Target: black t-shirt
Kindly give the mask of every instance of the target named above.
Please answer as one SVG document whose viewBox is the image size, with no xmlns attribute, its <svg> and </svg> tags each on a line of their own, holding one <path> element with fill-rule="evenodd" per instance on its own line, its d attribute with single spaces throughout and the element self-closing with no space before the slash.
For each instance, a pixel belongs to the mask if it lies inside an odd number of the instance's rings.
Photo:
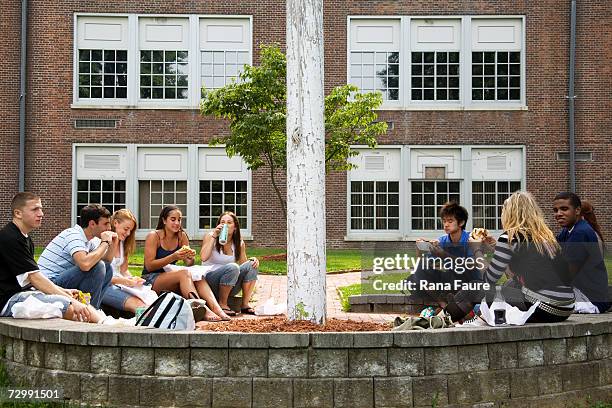
<svg viewBox="0 0 612 408">
<path fill-rule="evenodd" d="M 9 222 L 0 232 L 0 311 L 4 307 L 5 303 L 15 294 L 24 290 L 19 284 L 16 277 L 24 273 L 39 270 L 38 266 L 34 258 L 34 245 L 32 239 L 23 235 L 19 229 L 13 222 Z"/>
</svg>

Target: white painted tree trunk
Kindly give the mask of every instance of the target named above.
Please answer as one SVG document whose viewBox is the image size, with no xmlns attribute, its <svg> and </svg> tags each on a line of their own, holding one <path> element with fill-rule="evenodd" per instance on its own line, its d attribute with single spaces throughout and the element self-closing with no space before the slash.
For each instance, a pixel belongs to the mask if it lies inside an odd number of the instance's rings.
<svg viewBox="0 0 612 408">
<path fill-rule="evenodd" d="M 324 98 L 323 83 L 323 0 L 287 0 L 287 208 L 287 219 L 288 315 L 290 320 L 308 320 L 322 324 L 326 317 L 326 286 L 325 182 Z"/>
</svg>

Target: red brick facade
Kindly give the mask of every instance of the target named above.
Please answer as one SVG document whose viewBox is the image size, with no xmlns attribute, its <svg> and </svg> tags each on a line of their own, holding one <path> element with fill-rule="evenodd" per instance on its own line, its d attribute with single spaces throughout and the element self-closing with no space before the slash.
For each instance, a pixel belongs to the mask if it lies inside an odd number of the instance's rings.
<svg viewBox="0 0 612 408">
<path fill-rule="evenodd" d="M 257 64 L 259 43 L 284 42 L 285 28 L 284 1 L 261 1 L 188 2 L 180 1 L 54 1 L 29 3 L 28 38 L 26 189 L 42 195 L 46 212 L 44 225 L 36 240 L 41 244 L 69 225 L 71 215 L 72 143 L 207 143 L 213 135 L 228 131 L 224 123 L 200 116 L 196 110 L 72 109 L 74 13 L 129 13 L 253 15 L 253 60 Z M 557 161 L 556 152 L 568 152 L 568 78 L 570 2 L 554 0 L 536 1 L 410 1 L 337 1 L 325 1 L 325 81 L 327 91 L 346 82 L 347 15 L 524 15 L 526 20 L 526 98 L 528 110 L 504 111 L 381 111 L 380 119 L 394 122 L 394 129 L 379 140 L 380 144 L 445 145 L 477 144 L 500 145 L 526 145 L 527 189 L 534 193 L 548 215 L 553 195 L 569 187 L 568 163 Z M 612 241 L 612 211 L 608 207 L 612 186 L 609 176 L 612 171 L 610 112 L 612 33 L 604 23 L 612 18 L 612 7 L 608 0 L 590 0 L 578 4 L 576 92 L 576 150 L 593 152 L 593 161 L 577 165 L 577 187 L 579 195 L 592 201 L 607 239 Z M 4 174 L 0 182 L 0 206 L 5 207 L 17 188 L 18 144 L 18 85 L 20 8 L 17 0 L 5 9 L 0 35 L 4 49 L 4 63 L 0 69 L 6 85 L 0 92 L 3 126 L 0 130 L 0 159 Z M 268 178 L 268 169 L 262 169 L 253 174 L 252 204 L 254 245 L 279 246 L 285 244 L 285 225 Z M 330 174 L 327 183 L 327 222 L 329 245 L 337 247 L 356 246 L 344 241 L 346 230 L 346 174 Z M 74 129 L 73 123 L 76 118 L 110 118 L 119 120 L 117 129 Z"/>
</svg>

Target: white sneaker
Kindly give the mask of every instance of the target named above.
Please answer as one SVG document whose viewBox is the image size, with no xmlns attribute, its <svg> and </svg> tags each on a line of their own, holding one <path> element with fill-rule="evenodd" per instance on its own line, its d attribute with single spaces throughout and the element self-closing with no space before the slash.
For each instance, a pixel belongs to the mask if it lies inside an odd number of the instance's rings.
<svg viewBox="0 0 612 408">
<path fill-rule="evenodd" d="M 463 322 L 464 323 L 457 326 L 460 327 L 479 327 L 488 326 L 488 325 L 485 320 L 481 318 L 480 315 L 477 315 L 472 318 Z"/>
</svg>

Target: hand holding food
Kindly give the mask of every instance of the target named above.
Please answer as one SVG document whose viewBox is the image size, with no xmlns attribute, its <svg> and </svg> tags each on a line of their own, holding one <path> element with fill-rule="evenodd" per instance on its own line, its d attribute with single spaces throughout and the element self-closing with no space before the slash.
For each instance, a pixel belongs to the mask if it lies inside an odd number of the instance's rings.
<svg viewBox="0 0 612 408">
<path fill-rule="evenodd" d="M 484 228 L 474 228 L 470 234 L 470 238 L 471 240 L 481 242 L 485 240 L 489 235 L 488 231 Z"/>
</svg>

